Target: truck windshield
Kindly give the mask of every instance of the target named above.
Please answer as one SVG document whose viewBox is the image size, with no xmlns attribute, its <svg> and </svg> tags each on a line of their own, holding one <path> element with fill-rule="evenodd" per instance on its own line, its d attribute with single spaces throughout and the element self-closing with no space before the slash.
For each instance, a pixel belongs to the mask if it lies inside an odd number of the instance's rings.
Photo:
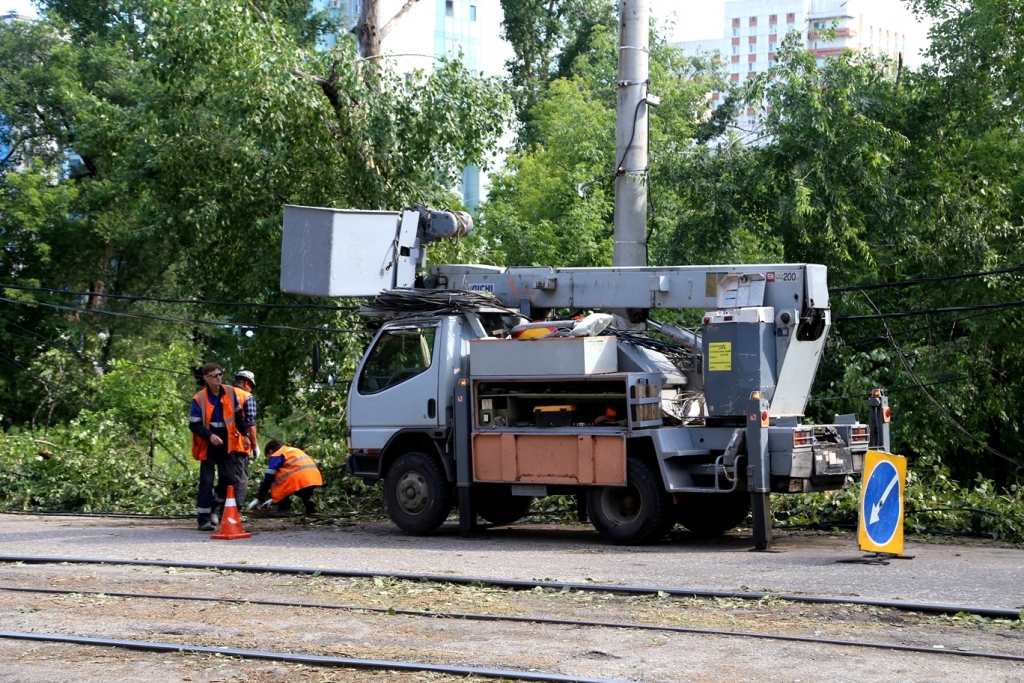
<svg viewBox="0 0 1024 683">
<path fill-rule="evenodd" d="M 362 394 L 374 394 L 401 383 L 427 370 L 431 366 L 436 327 L 431 327 L 395 329 L 382 333 L 369 353 L 359 378 L 358 391 Z"/>
</svg>

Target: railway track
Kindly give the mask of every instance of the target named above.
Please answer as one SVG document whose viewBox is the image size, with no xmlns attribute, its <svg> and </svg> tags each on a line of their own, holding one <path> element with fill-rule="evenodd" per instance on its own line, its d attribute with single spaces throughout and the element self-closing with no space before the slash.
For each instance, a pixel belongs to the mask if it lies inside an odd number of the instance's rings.
<svg viewBox="0 0 1024 683">
<path fill-rule="evenodd" d="M 1024 655 L 1017 655 L 969 650 L 951 650 L 899 644 L 835 639 L 808 636 L 663 625 L 556 618 L 533 616 L 517 616 L 456 612 L 443 612 L 321 603 L 267 600 L 225 597 L 107 591 L 0 586 L 0 591 L 60 595 L 88 595 L 152 600 L 189 601 L 268 606 L 285 608 L 337 610 L 356 612 L 366 612 L 436 619 L 540 624 L 584 628 L 622 629 L 770 640 L 802 643 L 906 652 L 1024 662 Z M 535 680 L 565 680 L 552 678 Z M 1 631 L 0 637 L 9 637 Z M 507 677 L 508 671 L 501 674 Z"/>
<path fill-rule="evenodd" d="M 208 654 L 245 659 L 265 660 L 317 666 L 344 667 L 376 671 L 400 671 L 429 672 L 510 680 L 550 683 L 629 683 L 621 680 L 570 676 L 552 673 L 441 665 L 395 660 L 375 660 L 232 648 L 218 648 L 149 641 L 109 639 L 50 634 L 0 631 L 0 638 L 39 642 L 61 643 L 88 646 L 113 647 L 147 652 Z"/>
<path fill-rule="evenodd" d="M 169 568 L 209 569 L 236 572 L 301 575 L 316 575 L 343 578 L 385 578 L 399 580 L 468 585 L 482 585 L 519 590 L 532 590 L 538 587 L 559 590 L 571 590 L 628 595 L 669 595 L 679 597 L 740 599 L 753 601 L 773 599 L 797 603 L 864 606 L 903 611 L 939 614 L 967 614 L 990 618 L 1020 620 L 1022 608 L 890 600 L 875 600 L 856 597 L 745 591 L 728 591 L 669 586 L 638 586 L 541 580 L 527 580 L 441 574 L 389 572 L 263 565 L 153 560 L 132 560 L 113 558 L 64 557 L 0 555 L 0 563 L 47 564 L 80 564 L 142 566 Z"/>
</svg>

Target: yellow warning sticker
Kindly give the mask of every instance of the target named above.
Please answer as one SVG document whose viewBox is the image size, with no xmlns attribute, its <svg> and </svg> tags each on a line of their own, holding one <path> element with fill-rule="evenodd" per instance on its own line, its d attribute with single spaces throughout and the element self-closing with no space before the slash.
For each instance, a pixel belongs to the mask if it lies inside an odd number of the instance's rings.
<svg viewBox="0 0 1024 683">
<path fill-rule="evenodd" d="M 708 344 L 708 371 L 731 371 L 731 342 L 716 342 Z"/>
</svg>

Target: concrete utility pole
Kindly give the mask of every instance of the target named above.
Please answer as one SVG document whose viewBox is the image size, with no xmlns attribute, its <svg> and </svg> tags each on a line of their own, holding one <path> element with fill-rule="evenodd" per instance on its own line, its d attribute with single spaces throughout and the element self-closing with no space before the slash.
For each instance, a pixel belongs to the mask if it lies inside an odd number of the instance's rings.
<svg viewBox="0 0 1024 683">
<path fill-rule="evenodd" d="M 646 170 L 648 165 L 648 105 L 644 103 L 649 75 L 649 0 L 620 0 L 620 27 L 616 140 L 616 161 L 619 165 L 616 171 L 614 221 L 614 243 L 613 266 L 647 266 L 646 244 L 647 198 Z"/>
</svg>

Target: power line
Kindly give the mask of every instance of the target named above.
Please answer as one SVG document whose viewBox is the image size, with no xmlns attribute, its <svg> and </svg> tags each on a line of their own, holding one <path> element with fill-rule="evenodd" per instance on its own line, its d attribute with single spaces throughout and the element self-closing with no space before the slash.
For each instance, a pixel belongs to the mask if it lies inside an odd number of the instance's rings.
<svg viewBox="0 0 1024 683">
<path fill-rule="evenodd" d="M 997 369 L 993 368 L 985 372 L 959 376 L 954 378 L 926 383 L 905 385 L 886 390 L 887 396 L 922 387 L 926 387 L 953 383 L 990 375 L 994 372 L 999 372 L 1006 373 L 1024 369 L 1024 365 L 1019 365 L 1011 368 Z M 834 400 L 846 400 L 850 399 L 863 398 L 862 396 L 845 395 L 847 396 L 832 396 L 808 399 L 808 402 L 820 402 Z"/>
<path fill-rule="evenodd" d="M 315 332 L 324 332 L 344 334 L 372 334 L 373 330 L 361 329 L 320 328 L 316 327 L 279 325 L 259 323 L 223 321 L 184 318 L 138 313 L 119 312 L 110 310 L 68 306 L 43 302 L 14 300 L 0 297 L 0 301 L 18 305 L 41 306 L 73 312 L 89 313 L 121 317 L 156 320 L 166 322 L 196 325 L 207 325 L 219 327 L 231 327 Z"/>
<path fill-rule="evenodd" d="M 18 290 L 44 292 L 62 295 L 96 297 L 133 302 L 140 301 L 208 306 L 265 308 L 270 309 L 303 309 L 344 311 L 357 310 L 360 306 L 338 306 L 322 304 L 282 304 L 250 302 L 216 301 L 196 299 L 185 299 L 158 297 L 143 295 L 123 295 L 77 291 L 40 287 L 33 287 L 0 283 L 0 288 L 6 288 Z"/>
<path fill-rule="evenodd" d="M 1024 271 L 1024 265 L 1017 266 L 994 270 L 973 272 L 953 275 L 911 279 L 894 282 L 852 286 L 830 289 L 830 293 L 835 294 L 853 291 L 860 291 L 909 286 L 930 283 L 963 279 Z"/>
<path fill-rule="evenodd" d="M 988 304 L 930 309 L 914 311 L 907 311 L 850 316 L 841 316 L 834 319 L 837 321 L 870 320 L 909 317 L 923 315 L 982 310 L 1012 308 L 1024 306 L 1024 301 Z"/>
<path fill-rule="evenodd" d="M 851 339 L 842 338 L 844 343 L 850 346 L 858 346 L 874 342 L 888 342 L 888 337 L 878 335 L 872 336 L 869 335 Z M 898 333 L 892 335 L 897 338 L 903 338 L 912 336 L 916 332 L 934 329 L 934 323 L 931 323 L 902 330 Z M 999 309 L 992 309 L 978 313 L 955 318 L 947 323 L 951 325 L 986 316 L 999 311 Z"/>
<path fill-rule="evenodd" d="M 0 318 L 2 322 L 19 328 L 32 335 L 32 337 L 0 328 L 0 333 L 9 336 L 24 339 L 38 345 L 56 349 L 62 349 L 73 353 L 82 359 L 99 365 L 100 361 L 65 343 L 57 343 L 58 340 L 47 337 L 7 319 Z M 334 385 L 329 385 L 325 382 L 319 382 L 306 386 L 261 382 L 260 387 L 293 388 L 307 391 L 317 389 L 321 389 L 326 386 L 333 390 L 346 389 L 348 384 L 353 378 L 337 378 Z M 115 358 L 108 361 L 112 364 L 119 364 L 172 374 L 191 377 L 195 379 L 196 375 L 192 372 L 133 362 L 124 358 Z M 25 367 L 14 366 L 20 370 L 27 371 Z"/>
<path fill-rule="evenodd" d="M 954 418 L 927 390 L 916 373 L 897 342 L 892 336 L 888 324 L 883 322 L 890 341 L 901 363 L 910 379 L 924 396 L 955 429 L 992 454 L 1022 468 L 1024 463 L 995 449 L 969 431 Z M 878 309 L 865 292 L 864 296 L 872 308 Z"/>
</svg>

